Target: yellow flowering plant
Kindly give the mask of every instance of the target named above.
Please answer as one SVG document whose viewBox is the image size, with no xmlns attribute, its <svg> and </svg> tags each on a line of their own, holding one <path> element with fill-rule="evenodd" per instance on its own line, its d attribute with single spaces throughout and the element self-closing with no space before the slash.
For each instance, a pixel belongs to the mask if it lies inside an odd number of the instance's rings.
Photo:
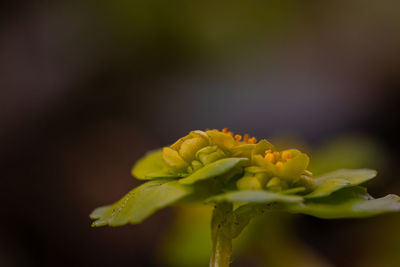
<svg viewBox="0 0 400 267">
<path fill-rule="evenodd" d="M 266 140 L 257 141 L 255 137 L 236 135 L 225 128 L 221 131 L 217 130 L 194 131 L 167 147 L 149 152 L 134 165 L 131 175 L 146 182 L 129 192 L 114 204 L 97 208 L 89 215 L 94 221 L 92 226 L 116 226 L 139 223 L 158 210 L 177 203 L 189 204 L 201 202 L 214 205 L 211 226 L 213 249 L 211 256 L 210 265 L 216 267 L 229 266 L 232 248 L 232 239 L 238 236 L 252 218 L 271 210 L 286 211 L 292 213 L 301 213 L 325 219 L 346 218 L 359 218 L 400 211 L 400 197 L 391 194 L 381 198 L 372 198 L 360 184 L 368 181 L 376 176 L 376 171 L 369 169 L 342 169 L 316 177 L 308 170 L 309 156 L 296 149 L 279 151 Z"/>
</svg>

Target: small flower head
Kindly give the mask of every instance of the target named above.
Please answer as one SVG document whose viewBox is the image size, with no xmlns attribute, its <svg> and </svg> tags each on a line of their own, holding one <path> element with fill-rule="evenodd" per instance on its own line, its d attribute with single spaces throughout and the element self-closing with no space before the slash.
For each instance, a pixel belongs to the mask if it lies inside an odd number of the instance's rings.
<svg viewBox="0 0 400 267">
<path fill-rule="evenodd" d="M 309 159 L 307 155 L 295 149 L 281 151 L 277 151 L 272 144 L 265 140 L 257 141 L 256 137 L 251 137 L 247 134 L 243 135 L 235 134 L 225 128 L 220 131 L 216 129 L 203 131 L 193 131 L 170 146 L 163 148 L 163 158 L 167 168 L 172 172 L 181 176 L 186 176 L 200 169 L 205 166 L 224 158 L 238 157 L 250 159 L 250 165 L 243 172 L 243 176 L 236 183 L 238 190 L 260 190 L 279 191 L 294 187 L 303 187 L 310 190 L 314 185 L 311 173 L 307 169 Z"/>
<path fill-rule="evenodd" d="M 250 158 L 251 150 L 257 141 L 256 137 L 250 137 L 246 134 L 243 139 L 241 135 L 234 134 L 226 128 L 225 128 L 220 131 L 216 129 L 203 131 L 198 130 L 190 132 L 187 136 L 181 138 L 169 147 L 163 148 L 163 158 L 167 168 L 170 172 L 184 176 L 198 169 L 207 164 L 209 164 L 223 158 L 234 156 L 235 157 L 246 157 Z"/>
<path fill-rule="evenodd" d="M 278 191 L 296 187 L 303 187 L 306 189 L 310 190 L 314 187 L 314 182 L 312 178 L 312 174 L 307 169 L 309 161 L 309 157 L 305 154 L 295 149 L 285 150 L 280 152 L 275 150 L 269 143 L 262 144 L 261 141 L 258 145 L 259 149 L 253 153 L 252 159 L 252 163 L 262 168 L 269 173 L 270 179 L 266 186 L 267 189 L 273 191 Z"/>
<path fill-rule="evenodd" d="M 169 147 L 164 147 L 162 152 L 163 158 L 167 168 L 174 173 L 184 173 L 188 172 L 188 168 L 190 164 L 196 157 L 196 152 L 210 144 L 209 136 L 202 131 L 192 131 L 185 137 L 181 138 Z"/>
</svg>

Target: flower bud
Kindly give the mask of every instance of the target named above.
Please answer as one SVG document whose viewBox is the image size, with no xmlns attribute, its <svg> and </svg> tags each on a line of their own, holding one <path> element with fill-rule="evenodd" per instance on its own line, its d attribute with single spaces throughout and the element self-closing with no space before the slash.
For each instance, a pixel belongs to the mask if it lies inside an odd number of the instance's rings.
<svg viewBox="0 0 400 267">
<path fill-rule="evenodd" d="M 266 186 L 267 190 L 274 192 L 279 192 L 288 188 L 288 183 L 285 181 L 277 177 L 273 177 L 267 184 Z"/>
<path fill-rule="evenodd" d="M 312 175 L 309 171 L 305 171 L 302 175 L 294 181 L 293 182 L 292 186 L 295 187 L 303 187 L 309 190 L 313 189 L 315 186 L 315 182 L 311 175 Z"/>
<path fill-rule="evenodd" d="M 203 165 L 200 161 L 197 160 L 193 160 L 191 163 L 193 171 L 196 171 L 204 166 Z"/>
<path fill-rule="evenodd" d="M 208 144 L 207 140 L 200 136 L 193 136 L 195 137 L 186 140 L 182 143 L 179 149 L 179 153 L 182 157 L 184 159 L 188 162 L 190 162 L 195 159 L 195 155 L 198 150 L 208 145 Z"/>
<path fill-rule="evenodd" d="M 203 165 L 205 165 L 213 162 L 226 156 L 224 152 L 216 146 L 208 146 L 199 150 L 196 154 L 196 158 L 198 158 Z"/>
<path fill-rule="evenodd" d="M 259 167 L 255 166 L 250 166 L 245 168 L 245 173 L 243 177 L 237 181 L 237 186 L 239 190 L 260 190 L 264 187 L 270 176 L 269 175 L 265 170 Z"/>
<path fill-rule="evenodd" d="M 198 169 L 198 166 L 189 166 L 189 163 L 195 160 L 196 152 L 202 148 L 207 146 L 210 142 L 209 138 L 205 132 L 199 130 L 190 132 L 187 136 L 181 138 L 169 147 L 163 149 L 163 157 L 167 167 L 170 170 L 174 173 L 190 173 Z"/>
<path fill-rule="evenodd" d="M 261 190 L 262 188 L 262 186 L 259 180 L 254 176 L 244 176 L 236 182 L 236 184 L 239 190 Z"/>
<path fill-rule="evenodd" d="M 254 144 L 243 144 L 235 146 L 231 150 L 233 158 L 234 157 L 244 157 L 251 158 L 251 156 L 252 152 L 256 145 Z"/>
<path fill-rule="evenodd" d="M 185 172 L 188 166 L 189 166 L 187 162 L 180 156 L 178 152 L 168 147 L 164 147 L 162 151 L 162 155 L 165 163 L 168 169 L 174 173 L 178 173 Z"/>
</svg>

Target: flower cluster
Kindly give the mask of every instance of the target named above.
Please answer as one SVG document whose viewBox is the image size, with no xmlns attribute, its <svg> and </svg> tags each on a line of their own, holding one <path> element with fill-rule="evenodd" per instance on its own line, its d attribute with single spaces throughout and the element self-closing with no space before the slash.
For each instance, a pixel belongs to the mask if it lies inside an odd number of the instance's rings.
<svg viewBox="0 0 400 267">
<path fill-rule="evenodd" d="M 265 140 L 257 141 L 256 137 L 250 137 L 247 133 L 243 136 L 230 132 L 226 127 L 221 131 L 216 129 L 203 131 L 198 130 L 190 132 L 187 136 L 181 138 L 169 147 L 164 147 L 162 151 L 163 159 L 167 168 L 171 173 L 179 177 L 185 177 L 209 164 L 225 158 L 247 158 L 248 162 L 242 165 L 242 172 L 243 176 L 236 181 L 237 189 L 242 190 L 266 190 L 276 192 L 286 190 L 295 187 L 303 187 L 307 190 L 311 190 L 314 185 L 311 172 L 307 170 L 309 159 L 307 155 L 295 149 L 285 150 L 280 152 L 276 150 L 272 144 Z"/>
<path fill-rule="evenodd" d="M 129 223 L 139 223 L 158 210 L 176 203 L 211 202 L 219 204 L 230 203 L 238 203 L 232 216 L 238 220 L 234 224 L 237 230 L 232 230 L 232 236 L 236 236 L 252 216 L 259 214 L 260 209 L 267 208 L 272 206 L 288 212 L 306 214 L 322 218 L 348 218 L 372 216 L 383 213 L 400 211 L 400 198 L 394 194 L 375 199 L 368 194 L 366 188 L 359 186 L 376 176 L 376 171 L 368 169 L 349 170 L 344 169 L 314 177 L 308 169 L 309 156 L 296 149 L 279 151 L 266 140 L 258 140 L 248 135 L 235 135 L 226 128 L 221 131 L 217 130 L 193 131 L 169 146 L 148 153 L 135 164 L 132 170 L 133 176 L 140 180 L 146 180 L 143 184 L 133 189 L 114 204 L 97 208 L 90 215 L 94 219 L 93 226 L 117 226 Z"/>
<path fill-rule="evenodd" d="M 250 138 L 246 133 L 242 141 L 242 136 L 238 135 L 235 135 L 226 128 L 221 131 L 216 130 L 218 129 L 202 131 L 198 130 L 190 132 L 187 136 L 181 138 L 169 147 L 163 147 L 163 158 L 168 169 L 172 172 L 184 176 L 187 174 L 197 170 L 203 166 L 222 158 L 231 157 L 235 149 L 245 144 L 252 145 L 257 141 L 254 137 Z"/>
</svg>

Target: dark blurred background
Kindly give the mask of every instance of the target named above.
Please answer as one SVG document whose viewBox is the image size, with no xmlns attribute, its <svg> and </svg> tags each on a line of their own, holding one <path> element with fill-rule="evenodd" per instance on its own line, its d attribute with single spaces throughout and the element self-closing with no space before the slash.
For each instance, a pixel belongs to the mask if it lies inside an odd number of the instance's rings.
<svg viewBox="0 0 400 267">
<path fill-rule="evenodd" d="M 170 266 L 158 247 L 176 221 L 176 208 L 160 211 L 141 225 L 91 229 L 88 215 L 95 207 L 113 202 L 139 183 L 130 176 L 130 169 L 134 162 L 148 150 L 168 144 L 193 129 L 229 127 L 233 131 L 271 139 L 284 146 L 299 146 L 320 164 L 314 168 L 320 171 L 335 167 L 364 167 L 379 168 L 378 180 L 369 184 L 371 194 L 381 196 L 390 192 L 400 194 L 398 124 L 400 92 L 400 2 L 392 0 L 288 1 L 132 1 L 52 1 L 32 0 L 28 1 L 9 1 L 0 5 L 0 198 L 2 206 L 0 218 L 0 266 Z M 324 221 L 305 216 L 292 216 L 281 220 L 290 221 L 291 236 L 284 231 L 287 244 L 298 244 L 286 252 L 270 253 L 269 259 L 256 259 L 244 249 L 243 256 L 234 258 L 233 266 L 319 266 L 400 266 L 400 245 L 399 214 L 363 220 Z M 294 257 L 293 251 L 309 251 L 296 256 L 304 263 L 283 263 L 279 259 Z"/>
</svg>

